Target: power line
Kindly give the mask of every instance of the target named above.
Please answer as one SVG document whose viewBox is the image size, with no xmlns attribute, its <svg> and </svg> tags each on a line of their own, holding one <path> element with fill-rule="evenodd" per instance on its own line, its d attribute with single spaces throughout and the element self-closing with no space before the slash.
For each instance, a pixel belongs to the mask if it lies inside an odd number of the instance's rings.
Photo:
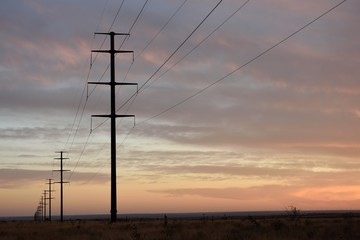
<svg viewBox="0 0 360 240">
<path fill-rule="evenodd" d="M 126 135 L 118 146 L 118 147 L 122 146 L 125 141 L 130 134 L 131 134 L 135 127 L 135 122 L 134 125 L 131 129 Z M 105 145 L 109 144 L 109 140 L 105 142 L 100 149 L 101 149 L 94 158 L 95 160 L 98 157 L 103 150 Z M 103 168 L 105 165 L 104 163 L 99 170 L 91 177 L 90 178 L 86 183 L 90 182 Z M 108 119 L 107 119 L 104 121 L 96 127 L 91 130 L 94 131 L 98 128 L 102 126 Z M 129 110 L 131 105 L 126 109 L 126 110 L 124 114 L 127 114 Z M 118 120 L 117 127 L 118 127 L 122 119 L 121 118 L 119 122 Z M 81 155 L 81 157 L 84 152 L 85 149 L 84 148 Z M 136 98 L 133 98 L 133 102 L 135 99 Z M 75 168 L 74 169 L 72 172 L 74 172 Z M 80 159 L 79 157 L 79 159 L 78 162 Z"/>
<path fill-rule="evenodd" d="M 195 50 L 213 34 L 219 29 L 236 14 L 251 0 L 248 0 L 245 2 L 235 11 L 227 18 L 217 27 L 209 34 L 204 38 L 196 45 L 185 55 L 168 69 L 152 82 L 148 85 L 145 88 L 144 86 L 146 83 L 142 85 L 140 89 L 139 88 L 139 92 L 143 86 L 144 88 L 144 90 L 150 86 L 168 72 L 185 58 Z M 117 110 L 118 111 L 128 103 L 132 98 L 136 96 L 134 93 L 127 101 L 120 106 Z M 182 4 L 172 16 L 171 18 L 175 16 L 175 15 L 178 11 L 185 3 L 188 0 L 185 0 Z M 158 33 L 156 36 L 161 32 L 164 27 L 158 32 Z M 170 20 L 166 23 L 167 24 Z M 162 66 L 165 65 L 164 63 Z M 146 48 L 148 45 L 145 47 Z M 154 75 L 157 73 L 153 74 Z M 132 104 L 131 102 L 130 105 Z"/>
<path fill-rule="evenodd" d="M 187 1 L 188 0 L 184 0 L 182 3 L 171 16 L 162 27 L 153 37 L 147 44 L 134 58 L 135 61 L 139 56 L 143 55 L 142 54 L 151 44 L 157 37 L 165 28 L 176 15 Z M 134 64 L 131 64 L 126 73 L 124 79 L 126 79 L 129 73 L 130 72 L 133 65 Z M 135 96 L 134 94 L 133 96 Z"/>
<path fill-rule="evenodd" d="M 152 116 L 137 124 L 140 125 L 153 119 L 169 111 L 186 102 L 200 94 L 208 89 L 213 86 L 227 78 L 236 72 L 240 70 L 258 59 L 278 46 L 286 41 L 306 28 L 315 22 L 335 9 L 344 3 L 347 0 L 344 0 L 328 10 L 302 27 L 286 37 L 272 46 L 266 50 L 257 55 L 253 58 L 247 62 L 239 66 L 239 67 L 225 75 L 219 79 L 200 90 L 188 97 L 168 108 L 164 110 L 159 113 Z M 245 5 L 248 1 L 247 1 L 236 11 L 231 15 L 227 19 L 205 38 L 201 41 L 200 45 L 204 41 L 224 24 Z M 136 94 L 133 94 L 124 104 L 117 109 L 118 111 L 133 99 Z M 150 77 L 140 88 L 144 88 L 145 84 L 158 72 L 160 68 L 166 64 L 166 61 L 157 71 L 157 72 Z M 131 133 L 133 128 L 125 138 L 121 144 L 122 144 Z M 194 48 L 185 56 L 186 56 L 196 49 Z M 105 121 L 99 125 L 101 125 L 107 121 Z M 174 52 L 171 56 L 175 54 Z M 199 46 L 195 46 L 195 48 L 197 47 Z"/>
<path fill-rule="evenodd" d="M 119 14 L 120 10 L 121 10 L 125 0 L 122 0 L 122 1 L 113 20 L 109 28 L 108 27 L 108 32 L 110 32 Z M 109 64 L 103 73 L 98 81 L 100 82 L 104 76 L 105 74 L 108 70 L 110 66 Z M 107 40 L 107 35 L 106 35 L 103 40 L 99 49 L 102 49 L 104 44 L 105 44 L 106 38 Z M 96 60 L 99 53 L 97 51 L 94 58 L 94 61 L 91 61 L 91 67 L 93 63 L 95 63 Z M 87 95 L 87 98 L 92 94 L 96 87 L 96 85 L 89 95 Z M 96 36 L 94 33 L 94 37 Z M 87 80 L 88 82 L 88 79 Z"/>
<path fill-rule="evenodd" d="M 67 145 L 70 137 L 75 125 L 76 120 L 78 116 L 83 99 L 85 91 L 85 89 L 89 89 L 87 87 L 87 83 L 89 79 L 92 66 L 95 62 L 98 54 L 98 52 L 97 52 L 93 60 L 91 56 L 91 58 L 90 67 L 87 74 L 86 80 L 81 96 L 80 102 L 78 105 L 77 110 L 70 134 L 69 135 L 65 148 L 66 148 Z M 73 137 L 72 142 L 68 151 L 70 152 L 74 143 L 76 135 L 77 135 L 82 119 L 88 100 L 89 95 L 87 91 L 87 95 L 81 113 L 75 132 Z M 75 169 L 76 169 L 81 158 L 89 141 L 90 135 L 87 138 L 86 142 L 80 155 L 71 174 L 69 179 L 71 179 Z M 110 31 L 114 24 L 119 14 L 119 13 L 123 6 L 125 0 L 123 0 L 120 5 L 114 18 L 110 26 L 108 31 Z M 100 47 L 101 50 L 106 40 L 107 36 L 105 36 L 103 41 Z M 99 81 L 101 81 L 110 65 L 109 64 L 107 68 L 105 71 L 102 75 Z M 107 1 L 103 9 L 102 13 L 101 18 L 104 13 L 106 5 L 107 5 L 108 1 Z M 90 45 L 93 45 L 93 41 L 92 39 L 92 44 Z M 98 25 L 98 27 L 100 23 L 99 21 Z M 94 36 L 95 38 L 95 33 Z"/>
<path fill-rule="evenodd" d="M 105 4 L 104 5 L 100 18 L 100 20 L 98 22 L 96 29 L 97 32 L 98 30 L 98 29 L 103 18 L 107 4 L 108 4 L 109 0 L 107 0 Z"/>
<path fill-rule="evenodd" d="M 147 44 L 135 57 L 135 59 L 141 55 L 151 44 L 157 37 L 165 28 L 171 21 L 173 19 L 183 6 L 188 0 L 184 0 L 182 3 L 171 16 L 162 27 L 153 37 Z"/>
<path fill-rule="evenodd" d="M 206 16 L 196 27 L 188 36 L 175 50 L 164 62 L 150 77 L 146 80 L 144 84 L 143 83 L 139 89 L 139 93 L 145 85 L 158 73 L 161 69 L 176 53 L 187 41 L 200 27 L 215 10 L 221 3 L 224 0 L 220 0 Z"/>
<path fill-rule="evenodd" d="M 234 12 L 227 18 L 217 27 L 204 38 L 197 44 L 186 54 L 175 63 L 173 65 L 160 75 L 152 82 L 143 89 L 145 89 L 149 87 L 159 79 L 167 73 L 172 69 L 184 59 L 195 50 L 203 43 L 213 34 L 220 28 L 228 21 L 245 6 L 250 0 L 248 0 L 244 3 Z"/>
<path fill-rule="evenodd" d="M 94 129 L 91 130 L 90 134 L 89 134 L 82 150 L 73 170 L 72 171 L 69 180 L 70 180 L 76 169 L 84 153 L 86 147 L 89 141 L 90 137 L 92 131 L 95 130 L 106 122 L 109 119 L 107 119 L 104 121 L 98 126 Z M 129 30 L 129 34 L 134 28 L 145 8 L 149 0 L 146 0 L 143 5 L 135 20 L 131 26 Z M 76 134 L 80 125 L 81 120 L 86 106 L 87 100 L 94 91 L 95 90 L 97 85 L 92 89 L 92 91 L 91 92 L 87 94 L 87 96 L 85 104 L 83 108 L 81 116 L 77 129 L 75 133 L 76 136 Z M 124 2 L 124 0 L 123 0 L 112 23 L 109 29 L 109 31 L 110 31 L 122 7 Z M 107 67 L 105 70 L 98 81 L 96 82 L 100 82 L 110 67 L 109 63 Z M 122 47 L 124 43 L 126 38 L 125 38 L 118 49 L 119 51 L 121 47 Z M 106 36 L 100 48 L 101 50 L 106 38 Z M 87 81 L 88 83 L 89 78 L 89 74 L 88 73 Z M 91 66 L 95 61 L 96 57 L 95 57 L 94 61 L 92 61 Z M 74 142 L 75 136 L 74 137 L 71 147 L 72 146 Z M 97 56 L 99 52 L 97 52 L 96 56 Z M 79 107 L 78 110 L 79 112 Z"/>
<path fill-rule="evenodd" d="M 223 0 L 220 0 L 215 6 L 206 16 L 196 27 L 188 36 L 175 50 L 165 61 L 138 90 L 138 91 L 142 90 L 140 89 L 145 86 L 147 82 L 149 82 L 152 78 L 176 53 L 186 42 L 198 29 L 207 19 L 215 10 L 220 4 Z M 185 3 L 188 0 L 185 0 L 178 8 L 176 11 L 161 29 L 144 49 L 148 46 L 151 42 L 166 26 L 176 14 Z M 117 112 L 127 104 L 132 98 L 132 101 L 128 109 L 128 111 L 130 107 L 135 100 L 135 95 L 136 97 L 137 93 L 134 93 L 126 102 L 119 107 L 116 111 Z M 134 127 L 128 132 L 128 133 L 123 140 L 120 145 L 122 145 L 129 135 L 131 134 Z M 94 130 L 104 124 L 107 120 L 106 120 L 101 123 L 101 124 L 97 126 Z M 245 5 L 249 0 L 239 8 L 231 17 Z M 147 2 L 146 0 L 145 5 Z"/>
<path fill-rule="evenodd" d="M 128 32 L 130 34 L 134 28 L 139 19 L 143 12 L 149 0 L 146 0 L 143 5 L 140 11 L 135 19 Z M 109 63 L 106 69 L 105 69 L 100 78 L 98 81 L 99 82 L 101 81 L 106 73 L 109 69 L 110 68 L 110 64 Z M 122 48 L 125 42 L 128 38 L 126 36 L 120 45 L 121 46 L 117 49 L 119 50 Z M 88 96 L 89 97 L 93 93 L 97 86 L 96 84 Z M 106 36 L 100 48 L 101 49 L 107 37 L 108 36 Z M 111 26 L 108 31 L 109 33 L 110 31 L 112 26 Z M 120 7 L 121 7 L 124 1 L 124 0 L 123 1 Z M 131 69 L 131 65 L 134 63 L 132 61 L 132 63 L 130 66 Z M 97 52 L 96 57 L 98 54 Z"/>
<path fill-rule="evenodd" d="M 213 34 L 218 30 L 237 13 L 251 0 L 248 0 L 244 3 L 234 12 L 227 18 L 217 27 L 201 41 L 196 45 L 185 55 L 179 60 L 174 64 L 167 70 L 163 73 L 151 83 L 145 87 L 144 86 L 144 90 L 154 83 L 156 81 L 159 79 L 168 72 L 179 63 L 196 49 L 204 42 Z M 118 111 L 128 103 L 132 98 L 136 96 L 134 93 L 127 101 L 120 106 L 117 110 Z M 186 1 L 187 0 L 185 0 L 180 7 L 182 7 Z M 179 9 L 178 7 L 177 12 Z M 143 87 L 146 83 L 142 86 Z M 172 18 L 174 16 L 173 14 Z M 130 105 L 132 104 L 131 102 Z"/>
<path fill-rule="evenodd" d="M 65 145 L 64 149 L 66 149 L 68 144 L 70 140 L 70 138 L 74 130 L 74 128 L 76 124 L 76 120 L 78 119 L 78 115 L 80 111 L 81 105 L 82 105 L 85 92 L 86 88 L 86 83 L 89 78 L 91 70 L 91 68 L 89 68 L 87 74 L 86 81 L 81 94 L 80 101 L 77 107 L 77 109 L 73 123 L 67 140 Z M 70 151 L 72 147 L 79 128 L 80 123 L 82 119 L 83 113 L 85 109 L 87 102 L 87 98 L 85 98 L 85 101 L 82 112 L 75 131 L 74 134 L 71 145 L 70 146 L 68 151 Z"/>
<path fill-rule="evenodd" d="M 171 21 L 176 15 L 188 0 L 184 0 L 181 4 L 166 22 L 162 27 L 153 37 L 147 44 L 134 58 L 136 60 L 150 45 L 165 28 Z M 137 94 L 139 92 L 135 93 L 129 98 L 129 99 L 125 101 L 125 103 L 120 106 L 117 110 L 118 111 L 128 103 L 132 99 L 134 100 L 131 102 L 134 102 L 135 98 L 134 98 Z M 126 79 L 133 65 L 134 64 L 131 64 L 125 75 L 124 79 Z M 107 120 L 104 121 L 104 122 L 100 124 L 100 126 L 106 122 Z"/>
<path fill-rule="evenodd" d="M 68 179 L 68 181 L 70 181 L 78 166 L 78 165 L 84 154 L 87 146 L 90 141 L 91 137 L 92 136 L 93 136 L 92 132 L 93 132 L 100 127 L 105 123 L 106 123 L 108 119 L 106 119 L 100 124 L 94 128 L 91 127 L 90 133 L 88 135 L 84 145 L 80 154 L 73 169 L 72 170 Z M 125 114 L 127 114 L 129 108 L 128 108 Z M 124 141 L 124 140 L 120 143 L 121 146 Z M 104 145 L 108 143 L 107 141 Z M 120 124 L 120 123 L 121 122 L 117 123 Z"/>
<path fill-rule="evenodd" d="M 131 104 L 134 102 L 136 96 L 140 91 L 160 70 L 176 53 L 186 42 L 196 31 L 207 19 L 215 10 L 220 4 L 223 1 L 221 0 L 215 5 L 215 6 L 207 15 L 196 27 L 187 37 L 175 50 L 165 61 L 150 77 L 145 83 L 141 85 L 141 86 L 136 93 L 135 93 L 122 104 L 116 111 L 117 112 L 124 107 L 132 98 L 133 100 Z M 176 11 L 159 32 L 159 34 L 162 30 L 170 21 L 176 14 L 185 3 L 188 0 L 185 0 L 179 7 Z M 97 128 L 104 124 L 108 119 L 105 119 L 100 125 L 95 128 Z M 108 65 L 107 69 L 108 69 L 110 65 Z M 147 2 L 146 0 L 145 5 Z M 157 33 L 156 37 L 158 35 Z"/>
<path fill-rule="evenodd" d="M 95 63 L 98 53 L 94 56 L 94 60 L 91 55 L 90 66 L 88 70 L 85 83 L 81 95 L 80 101 L 78 105 L 74 120 L 67 140 L 64 149 L 66 149 L 73 131 L 76 123 L 76 118 L 77 120 L 78 116 L 83 100 L 84 95 L 87 88 L 87 83 L 89 79 L 93 63 Z M 79 128 L 83 115 L 87 102 L 88 96 L 87 96 L 82 110 L 81 115 L 79 120 L 74 134 L 73 139 L 68 151 L 70 152 L 72 147 Z M 120 11 L 123 5 L 125 0 L 123 0 L 119 7 L 110 27 L 109 26 L 109 31 L 110 31 L 114 23 L 117 18 Z M 99 20 L 96 29 L 98 29 L 103 17 L 105 10 L 107 3 L 108 5 L 108 0 L 107 1 L 104 6 Z M 105 37 L 101 45 L 100 49 L 102 49 L 106 39 L 106 37 Z M 91 45 L 92 46 L 94 42 L 94 38 L 92 38 Z"/>
<path fill-rule="evenodd" d="M 114 18 L 108 30 L 109 32 L 111 30 L 116 20 L 123 5 L 125 0 L 122 0 L 121 4 L 120 5 Z"/>
<path fill-rule="evenodd" d="M 146 0 L 141 9 L 135 20 L 130 28 L 131 29 L 127 32 L 130 33 L 131 33 L 131 32 L 138 21 L 144 10 L 149 0 Z"/>
<path fill-rule="evenodd" d="M 125 0 L 122 0 L 122 1 L 113 20 L 109 28 L 108 27 L 108 32 L 110 32 L 120 12 L 120 11 L 122 8 Z M 107 38 L 107 36 L 105 36 L 103 42 L 102 41 L 100 48 L 98 49 L 102 49 L 103 45 L 104 45 Z M 91 65 L 94 63 L 98 55 L 98 53 L 96 53 L 94 59 L 94 61 L 92 61 Z M 95 35 L 94 33 L 94 37 L 95 39 Z M 96 31 L 97 33 L 97 30 Z"/>
<path fill-rule="evenodd" d="M 208 89 L 213 86 L 222 81 L 241 69 L 260 58 L 261 57 L 289 39 L 309 26 L 315 22 L 335 9 L 344 3 L 347 0 L 343 0 L 343 1 L 339 3 L 325 12 L 308 23 L 283 39 L 275 44 L 271 47 L 257 55 L 253 58 L 247 62 L 243 64 L 234 70 L 225 75 L 219 79 L 193 94 L 179 102 L 170 107 L 155 115 L 139 123 L 138 125 L 144 123 L 153 119 L 165 113 L 186 102 L 200 94 Z"/>
<path fill-rule="evenodd" d="M 90 179 L 85 182 L 85 184 L 86 184 L 93 180 L 101 171 L 105 166 L 107 164 L 105 163 L 101 165 L 96 173 L 89 178 Z M 123 144 L 130 135 L 134 129 L 135 128 L 135 124 L 125 136 L 121 142 L 118 146 L 117 148 L 123 145 Z M 104 146 L 110 142 L 108 140 L 107 142 L 103 144 L 101 149 L 104 149 Z M 99 151 L 97 155 L 96 157 L 95 155 L 95 159 L 97 158 L 101 151 Z"/>
<path fill-rule="evenodd" d="M 136 17 L 128 32 L 129 36 L 124 39 L 120 45 L 121 46 L 117 49 L 120 50 L 122 48 L 126 40 L 130 38 L 130 35 L 133 29 L 138 21 L 144 10 L 149 0 L 146 0 L 143 5 L 140 11 Z"/>
<path fill-rule="evenodd" d="M 122 0 L 122 1 L 117 11 L 109 28 L 108 29 L 109 32 L 112 28 L 120 12 L 120 11 L 122 8 L 125 0 Z M 99 21 L 95 32 L 97 32 L 100 24 L 101 19 L 102 20 L 105 10 L 105 9 L 107 5 L 109 0 L 107 0 L 107 2 L 105 4 L 101 14 L 100 21 Z M 107 36 L 105 36 L 103 41 L 100 47 L 101 50 L 106 40 Z M 98 53 L 97 53 L 94 58 L 94 61 L 91 61 L 91 64 L 94 63 L 98 55 Z M 95 39 L 95 35 L 94 33 L 94 37 Z"/>
<path fill-rule="evenodd" d="M 91 133 L 89 133 L 86 140 L 84 145 L 83 146 L 82 151 L 81 151 L 77 161 L 76 162 L 76 163 L 70 174 L 69 179 L 68 177 L 68 181 L 70 181 L 77 168 L 80 161 L 82 157 L 89 142 L 90 138 L 91 135 L 92 137 Z"/>
<path fill-rule="evenodd" d="M 160 65 L 160 66 L 140 87 L 137 92 L 132 95 L 131 96 L 128 100 L 124 101 L 126 102 L 120 106 L 116 111 L 117 112 L 122 108 L 129 102 L 130 102 L 132 98 L 136 96 L 138 92 L 140 92 L 145 85 L 160 71 L 162 67 L 164 67 L 167 62 L 176 54 L 179 50 L 190 38 L 200 27 L 209 17 L 216 9 L 221 3 L 224 0 L 220 0 L 205 17 L 194 29 L 185 39 L 175 50 L 164 62 L 164 63 Z M 176 14 L 185 3 L 187 1 L 184 1 L 173 15 L 171 18 Z M 108 120 L 105 120 L 101 125 L 105 123 Z M 147 2 L 146 0 L 145 5 Z M 170 21 L 171 20 L 167 21 L 170 22 Z M 166 26 L 162 27 L 165 28 L 165 27 Z"/>
<path fill-rule="evenodd" d="M 215 10 L 220 4 L 221 4 L 222 0 L 220 0 L 215 6 L 206 16 L 195 28 L 186 38 L 175 50 L 164 62 L 140 87 L 137 92 L 141 92 L 142 89 L 161 69 L 176 53 L 187 41 L 197 30 L 207 19 Z M 126 102 L 119 107 L 116 111 L 118 111 L 128 103 L 137 93 L 136 94 L 134 93 Z"/>
</svg>

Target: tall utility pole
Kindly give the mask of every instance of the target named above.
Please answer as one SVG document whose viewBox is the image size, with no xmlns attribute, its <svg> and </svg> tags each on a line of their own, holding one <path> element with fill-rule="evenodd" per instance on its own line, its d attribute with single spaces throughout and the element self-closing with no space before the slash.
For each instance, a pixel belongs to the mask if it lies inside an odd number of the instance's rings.
<svg viewBox="0 0 360 240">
<path fill-rule="evenodd" d="M 52 198 L 52 192 L 54 192 L 51 187 L 53 183 L 52 184 L 52 179 L 48 179 L 48 183 L 47 183 L 49 186 L 48 190 L 46 190 L 44 191 L 49 193 L 48 197 L 49 196 L 48 198 L 45 198 L 49 200 L 49 205 L 48 203 L 49 209 L 49 221 L 51 221 L 51 215 L 52 217 L 51 212 L 52 209 L 51 204 L 51 200 L 55 198 Z"/>
<path fill-rule="evenodd" d="M 87 84 L 93 84 L 110 85 L 110 103 L 111 113 L 107 115 L 92 115 L 92 117 L 106 117 L 111 119 L 111 211 L 110 209 L 111 215 L 111 222 L 116 222 L 117 218 L 117 198 L 116 175 L 116 118 L 121 117 L 136 117 L 133 115 L 117 115 L 116 112 L 115 89 L 116 85 L 138 85 L 135 83 L 117 83 L 115 80 L 115 53 L 133 53 L 133 51 L 123 51 L 115 50 L 114 43 L 114 35 L 123 35 L 127 36 L 130 34 L 122 33 L 108 32 L 110 33 L 94 33 L 97 34 L 106 35 L 110 35 L 110 50 L 92 50 L 92 52 L 110 53 L 110 82 L 90 82 Z"/>
<path fill-rule="evenodd" d="M 60 170 L 53 170 L 55 171 L 59 171 L 60 173 L 60 182 L 56 182 L 56 183 L 60 183 L 60 217 L 61 223 L 63 220 L 63 183 L 70 183 L 68 182 L 64 182 L 63 179 L 63 172 L 68 171 L 70 170 L 64 170 L 63 167 L 63 160 L 68 159 L 63 157 L 63 153 L 66 153 L 62 151 L 59 152 L 55 152 L 58 153 L 60 153 L 60 158 L 53 158 L 60 160 Z"/>
</svg>

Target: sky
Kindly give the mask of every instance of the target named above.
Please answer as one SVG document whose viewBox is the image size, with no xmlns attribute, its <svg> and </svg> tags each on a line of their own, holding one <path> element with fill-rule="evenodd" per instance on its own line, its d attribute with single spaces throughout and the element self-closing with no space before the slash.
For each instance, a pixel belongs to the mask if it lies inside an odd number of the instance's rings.
<svg viewBox="0 0 360 240">
<path fill-rule="evenodd" d="M 64 151 L 64 170 L 64 181 L 69 181 L 64 187 L 64 214 L 108 214 L 110 210 L 110 120 L 90 117 L 94 114 L 108 114 L 110 110 L 110 88 L 105 85 L 88 85 L 87 82 L 109 82 L 109 53 L 90 53 L 97 49 L 108 50 L 110 38 L 93 32 L 109 32 L 130 33 L 129 37 L 115 36 L 116 49 L 135 51 L 116 55 L 116 81 L 138 83 L 138 92 L 136 86 L 117 86 L 116 102 L 118 114 L 134 114 L 135 118 L 117 118 L 117 199 L 118 213 L 151 213 L 284 210 L 288 205 L 303 210 L 355 210 L 360 208 L 360 81 L 360 25 L 360 1 L 348 0 L 333 9 L 341 0 L 249 0 L 222 0 L 195 0 L 123 0 L 78 0 L 48 1 L 3 0 L 0 6 L 0 216 L 34 215 L 43 192 L 48 189 L 48 178 L 58 183 L 60 163 L 58 151 Z M 52 214 L 59 214 L 60 186 L 55 183 L 52 204 Z"/>
</svg>

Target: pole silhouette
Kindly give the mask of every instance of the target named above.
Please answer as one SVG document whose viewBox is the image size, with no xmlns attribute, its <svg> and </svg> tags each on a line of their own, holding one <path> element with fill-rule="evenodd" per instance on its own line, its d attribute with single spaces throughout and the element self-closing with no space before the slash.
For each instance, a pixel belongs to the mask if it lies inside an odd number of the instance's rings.
<svg viewBox="0 0 360 240">
<path fill-rule="evenodd" d="M 59 171 L 60 173 L 60 181 L 55 183 L 60 183 L 60 221 L 63 222 L 63 183 L 70 183 L 68 182 L 64 182 L 63 179 L 63 172 L 68 171 L 70 170 L 64 170 L 63 167 L 63 160 L 68 159 L 63 157 L 63 153 L 66 153 L 62 151 L 59 152 L 55 152 L 58 153 L 60 153 L 60 158 L 53 158 L 60 160 L 60 170 L 53 170 L 55 171 Z"/>
<path fill-rule="evenodd" d="M 48 216 L 49 216 L 48 220 L 51 221 L 52 216 L 51 211 L 52 211 L 51 200 L 55 198 L 52 198 L 52 192 L 54 192 L 51 187 L 53 183 L 52 184 L 52 179 L 48 179 L 48 183 L 47 183 L 49 186 L 48 190 L 45 190 L 45 192 L 48 192 L 49 196 L 48 194 L 48 198 L 45 198 L 49 200 L 48 205 L 49 211 Z"/>
<path fill-rule="evenodd" d="M 41 209 L 41 218 L 43 222 L 44 219 L 44 208 L 43 195 L 41 195 L 41 199 L 40 203 Z"/>
<path fill-rule="evenodd" d="M 111 222 L 117 222 L 117 200 L 116 171 L 116 118 L 121 117 L 136 117 L 133 115 L 117 115 L 116 112 L 115 89 L 116 85 L 137 85 L 137 83 L 117 83 L 115 80 L 115 53 L 133 53 L 133 51 L 123 51 L 115 50 L 115 46 L 114 39 L 115 35 L 123 35 L 127 36 L 130 34 L 123 33 L 119 33 L 111 32 L 109 33 L 94 33 L 97 34 L 106 35 L 110 35 L 110 50 L 92 50 L 92 52 L 109 53 L 110 55 L 110 82 L 88 82 L 88 84 L 110 85 L 110 103 L 111 113 L 106 115 L 92 115 L 92 117 L 106 117 L 111 119 L 111 211 L 110 209 L 111 217 Z"/>
<path fill-rule="evenodd" d="M 46 190 L 44 190 L 43 195 L 43 202 L 44 216 L 44 221 L 46 221 L 46 211 L 47 201 L 46 203 L 47 198 L 47 194 Z"/>
</svg>

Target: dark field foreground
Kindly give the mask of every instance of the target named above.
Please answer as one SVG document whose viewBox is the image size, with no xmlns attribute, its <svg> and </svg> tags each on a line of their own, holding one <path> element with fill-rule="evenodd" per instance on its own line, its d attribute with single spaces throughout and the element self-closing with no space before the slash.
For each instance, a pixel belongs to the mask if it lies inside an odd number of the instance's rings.
<svg viewBox="0 0 360 240">
<path fill-rule="evenodd" d="M 199 240 L 203 239 L 210 240 L 225 240 L 266 239 L 270 240 L 275 239 L 282 239 L 286 240 L 297 239 L 301 240 L 308 239 L 360 239 L 360 218 L 352 216 L 343 217 L 339 216 L 325 217 L 318 216 L 316 217 L 302 217 L 298 219 L 292 219 L 287 217 L 249 218 L 236 219 L 176 220 L 169 219 L 166 225 L 163 220 L 146 219 L 148 220 L 135 220 L 121 221 L 112 224 L 107 221 L 87 221 L 45 222 L 0 222 L 0 240 L 29 240 L 36 239 L 69 240 L 95 239 L 114 240 L 126 239 L 133 240 L 159 240 L 163 239 L 184 240 Z"/>
</svg>

